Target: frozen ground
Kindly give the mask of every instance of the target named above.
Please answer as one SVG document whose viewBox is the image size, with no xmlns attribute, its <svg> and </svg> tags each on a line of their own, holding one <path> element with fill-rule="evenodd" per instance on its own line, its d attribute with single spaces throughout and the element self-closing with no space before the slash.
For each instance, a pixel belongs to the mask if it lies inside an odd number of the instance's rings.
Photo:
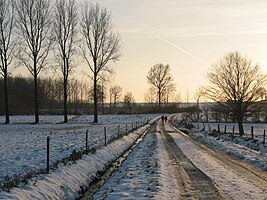
<svg viewBox="0 0 267 200">
<path fill-rule="evenodd" d="M 30 172 L 46 167 L 46 142 L 48 135 L 50 138 L 50 163 L 52 164 L 71 154 L 75 150 L 77 151 L 85 149 L 85 133 L 88 129 L 89 137 L 88 141 L 89 145 L 89 148 L 103 146 L 104 142 L 104 127 L 106 127 L 108 141 L 116 137 L 118 132 L 118 125 L 121 134 L 130 129 L 138 123 L 141 124 L 144 120 L 155 117 L 155 115 L 105 115 L 99 116 L 99 123 L 95 125 L 91 123 L 93 120 L 93 116 L 83 115 L 85 116 L 70 116 L 70 122 L 66 124 L 61 123 L 64 116 L 40 116 L 40 124 L 29 124 L 33 121 L 33 116 L 12 116 L 10 125 L 0 124 L 0 147 L 0 185 L 5 176 L 13 177 L 16 176 L 20 177 Z M 4 122 L 4 117 L 0 116 L 0 121 Z"/>
<path fill-rule="evenodd" d="M 195 128 L 192 130 L 195 132 L 192 136 L 192 138 L 200 141 L 224 153 L 242 161 L 248 163 L 257 167 L 267 172 L 267 132 L 265 138 L 266 143 L 263 143 L 263 134 L 265 129 L 267 131 L 267 124 L 251 123 L 244 123 L 244 127 L 245 135 L 241 136 L 237 135 L 237 130 L 238 126 L 234 123 L 194 123 Z M 211 136 L 209 129 L 214 130 L 218 130 L 218 124 L 220 127 L 221 134 L 216 137 Z M 235 128 L 235 135 L 227 134 L 223 134 L 226 125 L 226 132 L 231 133 L 233 132 L 233 125 Z M 254 140 L 251 139 L 251 126 L 253 126 L 254 132 Z M 177 115 L 175 120 L 178 124 L 180 119 L 181 115 Z"/>
<path fill-rule="evenodd" d="M 265 144 L 263 141 L 263 130 L 266 129 L 267 131 L 267 124 L 244 124 L 244 128 L 247 133 L 252 125 L 254 128 L 255 139 L 253 140 L 251 139 L 251 135 L 245 134 L 247 135 L 240 136 L 237 134 L 232 135 L 230 134 L 222 134 L 216 137 L 209 135 L 209 131 L 207 131 L 207 124 L 205 124 L 206 130 L 203 130 L 203 125 L 198 125 L 202 131 L 196 129 L 192 129 L 197 132 L 191 137 L 202 142 L 224 153 L 234 157 L 245 162 L 255 166 L 267 172 L 267 136 Z M 220 126 L 222 133 L 224 130 L 224 126 L 230 127 L 237 126 L 236 124 L 225 124 L 221 123 Z M 216 129 L 217 124 L 209 124 L 214 129 Z M 231 130 L 227 128 L 227 132 L 231 132 Z"/>
<path fill-rule="evenodd" d="M 104 185 L 93 197 L 93 199 L 130 199 L 178 199 L 180 191 L 179 190 L 178 183 L 175 177 L 174 172 L 171 166 L 171 161 L 169 158 L 161 138 L 161 133 L 152 130 L 129 156 L 116 173 L 115 172 Z"/>
<path fill-rule="evenodd" d="M 223 135 L 219 137 L 214 137 L 210 136 L 205 132 L 199 132 L 201 133 L 197 133 L 192 136 L 193 138 L 202 142 L 224 153 L 234 157 L 235 158 L 255 166 L 265 171 L 267 171 L 267 145 L 266 143 L 264 144 L 260 142 L 253 142 L 253 140 L 247 140 L 247 138 L 241 138 L 237 135 L 236 138 L 232 138 L 231 136 L 227 135 Z"/>
<path fill-rule="evenodd" d="M 170 131 L 170 134 L 174 139 L 176 143 L 187 157 L 189 159 L 194 163 L 194 165 L 202 171 L 211 178 L 214 182 L 229 198 L 236 199 L 258 199 L 267 200 L 267 188 L 260 187 L 246 177 L 231 168 L 227 166 L 227 164 L 214 158 L 214 157 L 208 154 L 196 145 L 190 140 L 188 136 L 183 136 L 183 134 L 179 134 L 175 132 L 171 131 L 172 129 L 169 125 L 165 125 L 166 130 Z M 243 152 L 244 154 L 247 152 Z"/>
<path fill-rule="evenodd" d="M 166 150 L 162 140 L 160 130 L 156 132 L 149 134 L 129 156 L 118 170 L 95 196 L 95 200 L 104 198 L 109 199 L 179 199 L 181 192 L 173 171 L 173 161 L 169 159 L 169 155 Z M 79 191 L 89 185 L 93 178 L 96 177 L 99 170 L 104 170 L 106 166 L 125 151 L 148 127 L 148 125 L 125 136 L 121 139 L 115 141 L 102 148 L 97 149 L 95 153 L 84 156 L 74 164 L 68 165 L 62 165 L 47 175 L 41 175 L 32 179 L 25 185 L 21 185 L 17 188 L 13 188 L 10 192 L 0 192 L 0 199 L 76 199 L 79 195 Z M 164 127 L 174 139 L 177 144 L 194 164 L 211 178 L 220 189 L 224 191 L 230 199 L 267 199 L 266 192 L 266 188 L 260 187 L 252 181 L 240 174 L 224 163 L 215 159 L 189 140 L 176 132 L 168 125 Z"/>
<path fill-rule="evenodd" d="M 26 185 L 22 185 L 19 187 L 14 188 L 9 192 L 0 192 L 0 199 L 22 199 L 20 200 L 29 199 L 68 199 L 73 200 L 79 197 L 79 193 L 82 188 L 86 188 L 95 177 L 97 177 L 98 172 L 105 170 L 106 166 L 114 160 L 130 147 L 135 140 L 150 126 L 147 125 L 109 144 L 105 147 L 96 150 L 94 154 L 85 155 L 82 159 L 78 160 L 75 164 L 63 165 L 53 171 L 49 174 L 45 175 L 41 175 L 35 178 L 32 178 Z"/>
</svg>

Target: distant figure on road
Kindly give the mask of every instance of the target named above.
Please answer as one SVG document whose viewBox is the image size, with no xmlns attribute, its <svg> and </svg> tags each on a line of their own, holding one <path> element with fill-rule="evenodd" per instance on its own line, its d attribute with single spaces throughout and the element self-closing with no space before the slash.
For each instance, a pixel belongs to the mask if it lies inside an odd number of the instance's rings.
<svg viewBox="0 0 267 200">
<path fill-rule="evenodd" d="M 164 118 L 163 114 L 161 117 L 162 123 L 164 123 L 165 116 Z"/>
</svg>

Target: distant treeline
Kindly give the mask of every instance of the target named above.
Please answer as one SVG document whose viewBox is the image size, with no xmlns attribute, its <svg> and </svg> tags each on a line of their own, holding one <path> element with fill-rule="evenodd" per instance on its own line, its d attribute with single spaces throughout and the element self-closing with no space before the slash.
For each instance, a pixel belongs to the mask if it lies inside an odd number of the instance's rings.
<svg viewBox="0 0 267 200">
<path fill-rule="evenodd" d="M 34 89 L 33 78 L 29 77 L 9 77 L 8 80 L 10 110 L 10 114 L 34 114 Z M 38 95 L 40 106 L 40 114 L 63 114 L 63 102 L 64 98 L 63 93 L 63 81 L 58 78 L 38 78 Z M 99 98 L 99 107 L 100 113 L 115 113 L 119 114 L 140 113 L 157 113 L 159 112 L 171 113 L 184 111 L 184 108 L 180 108 L 178 103 L 172 103 L 164 104 L 161 111 L 159 111 L 156 103 L 132 103 L 130 109 L 128 104 L 126 104 L 122 101 L 115 104 L 108 99 L 107 89 L 105 89 Z M 93 98 L 92 85 L 76 80 L 70 80 L 68 90 L 68 106 L 69 114 L 81 114 L 85 113 L 89 114 L 93 113 Z M 4 115 L 5 110 L 4 101 L 4 96 L 0 95 L 0 115 Z M 3 94 L 4 86 L 4 82 L 2 78 L 0 78 L 0 94 Z"/>
<path fill-rule="evenodd" d="M 17 77 L 11 77 L 8 79 L 10 110 L 10 114 L 34 114 L 34 91 L 33 78 Z M 45 79 L 38 79 L 38 96 L 40 104 L 40 112 L 43 114 L 61 114 L 63 109 L 63 84 L 62 80 L 58 79 L 47 78 Z M 74 80 L 69 82 L 69 97 L 68 95 L 69 103 L 69 108 L 71 113 L 78 112 L 79 109 L 89 110 L 90 95 L 88 94 L 89 89 L 82 83 L 77 80 Z M 3 95 L 1 95 L 0 102 L 0 114 L 4 114 L 4 99 Z M 3 79 L 0 79 L 0 94 L 4 94 L 3 93 L 4 87 L 4 83 Z"/>
</svg>

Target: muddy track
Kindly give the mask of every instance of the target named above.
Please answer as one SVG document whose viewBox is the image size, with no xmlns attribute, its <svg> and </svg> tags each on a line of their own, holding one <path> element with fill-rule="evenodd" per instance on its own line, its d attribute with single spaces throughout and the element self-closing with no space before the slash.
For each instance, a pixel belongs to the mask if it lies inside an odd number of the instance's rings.
<svg viewBox="0 0 267 200">
<path fill-rule="evenodd" d="M 163 127 L 161 127 L 162 129 L 163 136 L 163 140 L 167 150 L 171 156 L 171 159 L 175 159 L 177 163 L 177 170 L 180 175 L 178 179 L 179 183 L 180 181 L 180 186 L 183 192 L 182 198 L 183 196 L 184 200 L 185 198 L 192 199 L 224 199 L 218 190 L 214 185 L 213 181 L 205 174 L 200 170 L 184 155 L 182 151 L 175 142 L 173 138 L 167 133 Z M 186 180 L 186 176 L 187 176 L 189 180 Z"/>
</svg>

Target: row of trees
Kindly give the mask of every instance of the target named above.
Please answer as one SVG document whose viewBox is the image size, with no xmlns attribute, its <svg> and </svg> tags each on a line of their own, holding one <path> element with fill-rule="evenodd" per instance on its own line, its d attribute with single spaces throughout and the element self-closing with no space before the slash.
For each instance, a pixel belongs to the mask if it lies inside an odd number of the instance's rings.
<svg viewBox="0 0 267 200">
<path fill-rule="evenodd" d="M 32 78 L 18 77 L 8 77 L 9 93 L 10 113 L 15 114 L 31 114 L 34 109 L 34 100 L 33 95 L 34 87 L 32 83 L 33 79 Z M 42 113 L 51 114 L 62 114 L 64 109 L 63 105 L 64 99 L 64 93 L 62 81 L 61 79 L 45 78 L 42 79 L 38 78 L 38 95 L 40 99 L 40 108 Z M 118 111 L 117 107 L 123 107 L 120 112 L 128 113 L 132 113 L 135 105 L 135 101 L 131 92 L 123 92 L 123 90 L 120 86 L 114 85 L 109 88 L 106 87 L 102 84 L 97 87 L 98 100 L 102 113 L 107 112 L 111 113 Z M 92 106 L 94 101 L 93 94 L 93 85 L 85 81 L 80 81 L 76 79 L 70 79 L 68 82 L 68 106 L 72 114 L 92 112 L 91 104 Z M 4 114 L 4 99 L 0 98 L 0 114 Z M 4 80 L 0 78 L 0 93 L 3 93 Z"/>
<path fill-rule="evenodd" d="M 57 0 L 53 2 L 49 0 L 0 0 L 0 56 L 1 60 L 0 67 L 0 72 L 4 80 L 4 85 L 5 107 L 6 123 L 9 123 L 8 86 L 9 67 L 15 59 L 18 64 L 26 67 L 33 77 L 34 87 L 35 123 L 39 123 L 39 116 L 38 77 L 44 67 L 52 64 L 51 60 L 54 60 L 53 64 L 61 71 L 63 84 L 64 98 L 64 122 L 67 122 L 67 112 L 68 86 L 69 76 L 75 66 L 75 58 L 79 53 L 89 68 L 91 78 L 93 82 L 94 116 L 94 123 L 98 122 L 98 116 L 97 105 L 98 101 L 97 94 L 97 86 L 100 79 L 104 79 L 111 70 L 108 64 L 112 61 L 118 60 L 120 53 L 120 38 L 118 33 L 114 32 L 110 13 L 98 4 L 89 4 L 85 2 L 80 9 L 75 0 Z M 50 56 L 51 50 L 55 56 Z"/>
</svg>

